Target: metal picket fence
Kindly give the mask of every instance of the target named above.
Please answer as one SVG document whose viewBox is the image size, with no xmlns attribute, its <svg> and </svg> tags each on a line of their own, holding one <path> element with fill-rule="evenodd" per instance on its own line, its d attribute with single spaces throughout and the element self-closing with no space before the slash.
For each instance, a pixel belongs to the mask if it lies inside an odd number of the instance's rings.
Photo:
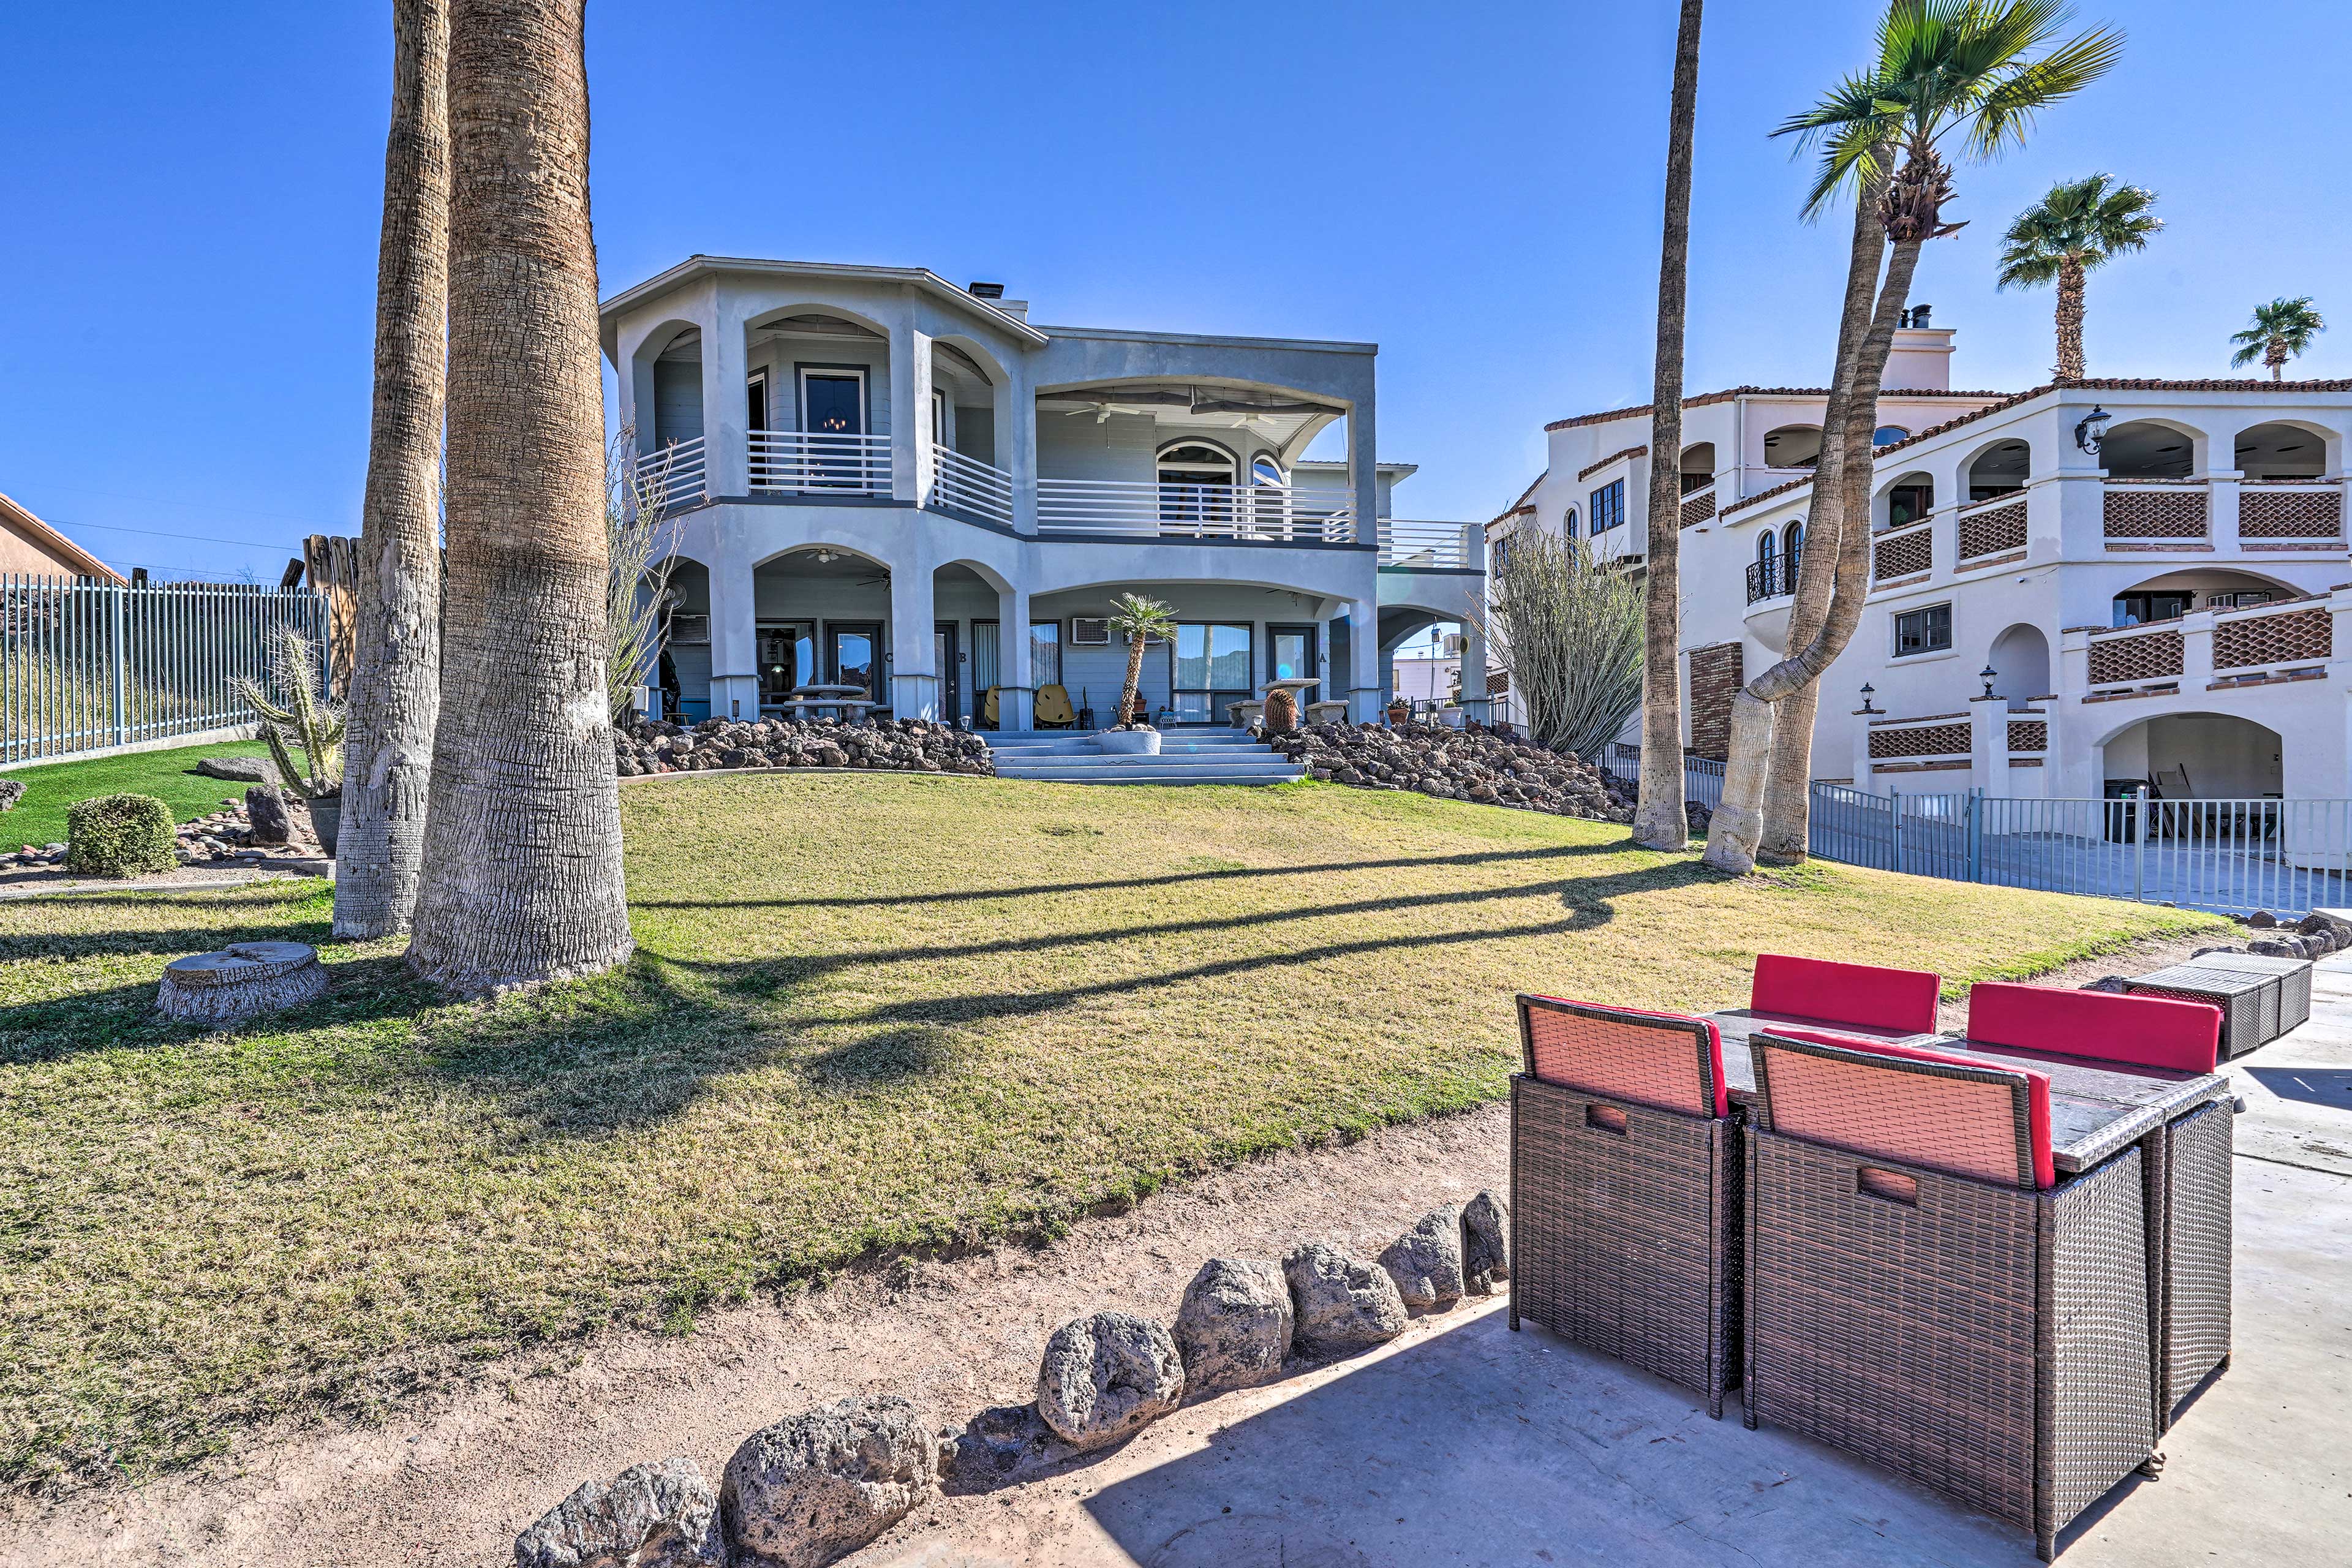
<svg viewBox="0 0 2352 1568">
<path fill-rule="evenodd" d="M 1818 783 L 1811 790 L 1811 851 L 1817 857 L 1879 868 L 1993 885 L 2168 904 L 2223 913 L 2304 914 L 2314 908 L 2352 905 L 2352 800 L 2212 799 L 2164 800 L 2139 794 L 2113 799 L 2028 799 L 1990 796 L 1975 792 L 1879 795 Z"/>
<path fill-rule="evenodd" d="M 316 592 L 211 584 L 114 585 L 55 577 L 0 574 L 0 763 L 65 757 L 148 741 L 232 727 L 247 720 L 237 684 L 247 679 L 268 687 L 272 647 L 286 627 L 300 632 L 325 654 L 328 639 L 327 600 Z"/>
<path fill-rule="evenodd" d="M 1685 801 L 1700 804 L 1712 812 L 1720 802 L 1726 764 L 1721 761 L 1685 755 Z M 1602 769 L 1631 785 L 1639 786 L 1641 747 L 1630 743 L 1611 742 L 1599 761 Z"/>
</svg>

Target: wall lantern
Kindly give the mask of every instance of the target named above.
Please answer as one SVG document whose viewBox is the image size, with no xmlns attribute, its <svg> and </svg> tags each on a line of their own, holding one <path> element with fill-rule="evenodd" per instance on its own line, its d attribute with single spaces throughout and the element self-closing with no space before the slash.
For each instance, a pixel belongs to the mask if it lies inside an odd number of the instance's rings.
<svg viewBox="0 0 2352 1568">
<path fill-rule="evenodd" d="M 2102 437 L 2105 427 L 2112 420 L 2113 416 L 2106 414 L 2101 406 L 2095 405 L 2093 412 L 2079 422 L 2075 428 L 2074 436 L 2078 447 L 2088 455 L 2097 457 L 2100 453 Z"/>
<path fill-rule="evenodd" d="M 1999 672 L 1989 664 L 1978 672 L 1984 688 L 1982 696 L 1986 699 L 1994 698 L 1993 685 Z"/>
<path fill-rule="evenodd" d="M 1874 689 L 1870 683 L 1864 683 L 1859 690 L 1864 700 L 1864 706 L 1862 712 L 1868 714 L 1879 711 L 1873 704 Z"/>
</svg>

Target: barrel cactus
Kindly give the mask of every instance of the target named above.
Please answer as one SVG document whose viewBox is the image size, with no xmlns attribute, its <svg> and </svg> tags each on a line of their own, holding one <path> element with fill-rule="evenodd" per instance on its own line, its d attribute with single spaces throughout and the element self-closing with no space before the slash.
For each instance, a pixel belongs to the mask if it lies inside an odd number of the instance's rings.
<svg viewBox="0 0 2352 1568">
<path fill-rule="evenodd" d="M 1286 733 L 1297 728 L 1298 717 L 1297 700 L 1291 688 L 1277 688 L 1268 692 L 1264 708 L 1264 724 L 1267 733 Z"/>
</svg>

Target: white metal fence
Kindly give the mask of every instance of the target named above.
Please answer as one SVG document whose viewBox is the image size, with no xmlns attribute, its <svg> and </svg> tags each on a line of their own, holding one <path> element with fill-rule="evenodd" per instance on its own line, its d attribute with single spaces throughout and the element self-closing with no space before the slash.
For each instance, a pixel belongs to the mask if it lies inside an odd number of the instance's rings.
<svg viewBox="0 0 2352 1568">
<path fill-rule="evenodd" d="M 236 683 L 248 679 L 268 687 L 272 645 L 289 627 L 312 640 L 326 657 L 328 617 L 325 597 L 310 590 L 268 590 L 236 584 L 109 585 L 55 577 L 0 574 L 0 763 L 51 758 L 233 726 L 247 720 Z"/>
<path fill-rule="evenodd" d="M 1696 803 L 1712 811 L 1720 804 L 1726 765 L 1722 761 L 1686 755 L 1685 759 L 1685 787 L 1686 803 Z M 1600 761 L 1602 768 L 1633 787 L 1639 788 L 1641 748 L 1636 744 L 1612 742 Z"/>
<path fill-rule="evenodd" d="M 2116 799 L 2024 799 L 1988 796 L 1976 792 L 1882 795 L 1818 783 L 1811 791 L 1811 850 L 1818 857 L 1882 868 L 1994 885 L 2169 904 L 2217 912 L 2297 914 L 2352 903 L 2352 800 L 2163 800 L 2141 794 Z"/>
</svg>

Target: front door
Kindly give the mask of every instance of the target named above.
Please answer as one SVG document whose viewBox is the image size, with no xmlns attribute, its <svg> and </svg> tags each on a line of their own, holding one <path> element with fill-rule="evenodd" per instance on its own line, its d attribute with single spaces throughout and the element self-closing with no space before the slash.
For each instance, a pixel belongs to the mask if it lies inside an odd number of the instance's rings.
<svg viewBox="0 0 2352 1568">
<path fill-rule="evenodd" d="M 1175 721 L 1180 723 L 1214 724 L 1229 721 L 1229 707 L 1254 695 L 1252 627 L 1245 624 L 1180 623 L 1174 648 L 1172 699 Z"/>
<path fill-rule="evenodd" d="M 958 645 L 958 629 L 953 622 L 935 624 L 935 654 L 940 683 L 940 720 L 953 724 L 962 712 L 961 662 Z"/>
<path fill-rule="evenodd" d="M 859 700 L 886 703 L 888 697 L 878 689 L 881 670 L 880 627 L 873 624 L 830 624 L 826 628 L 828 683 L 862 689 L 848 695 Z"/>
<path fill-rule="evenodd" d="M 804 622 L 761 622 L 758 627 L 758 674 L 761 711 L 785 712 L 782 705 L 798 686 L 817 681 L 814 625 Z"/>
<path fill-rule="evenodd" d="M 1317 680 L 1318 685 L 1297 692 L 1302 719 L 1307 704 L 1321 699 L 1318 628 L 1311 625 L 1269 625 L 1268 680 L 1304 679 Z"/>
<path fill-rule="evenodd" d="M 863 376 L 856 373 L 802 372 L 803 429 L 810 437 L 809 466 L 810 482 L 817 489 L 865 489 L 856 442 L 842 439 L 865 434 Z"/>
</svg>

